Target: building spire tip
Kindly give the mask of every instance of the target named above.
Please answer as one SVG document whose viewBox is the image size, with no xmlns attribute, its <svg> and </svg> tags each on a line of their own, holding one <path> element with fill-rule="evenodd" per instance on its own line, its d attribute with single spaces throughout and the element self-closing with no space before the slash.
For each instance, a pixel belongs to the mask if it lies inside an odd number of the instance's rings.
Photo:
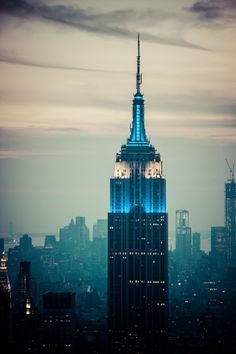
<svg viewBox="0 0 236 354">
<path fill-rule="evenodd" d="M 140 87 L 142 83 L 142 75 L 140 71 L 140 57 L 141 59 L 140 52 L 140 34 L 138 31 L 138 50 L 137 61 L 137 65 L 136 82 L 136 86 L 137 92 L 140 92 Z"/>
</svg>

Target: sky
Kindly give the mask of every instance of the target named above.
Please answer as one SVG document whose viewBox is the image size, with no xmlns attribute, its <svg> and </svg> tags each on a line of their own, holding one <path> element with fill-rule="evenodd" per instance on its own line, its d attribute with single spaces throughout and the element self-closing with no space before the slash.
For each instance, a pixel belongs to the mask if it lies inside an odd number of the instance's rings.
<svg viewBox="0 0 236 354">
<path fill-rule="evenodd" d="M 13 221 L 15 230 L 26 233 L 35 232 L 56 232 L 77 215 L 85 215 L 90 228 L 98 218 L 106 218 L 109 207 L 109 180 L 113 173 L 116 154 L 129 135 L 132 99 L 135 92 L 135 79 L 138 31 L 141 38 L 141 68 L 143 76 L 142 90 L 145 101 L 145 122 L 148 135 L 162 157 L 167 184 L 167 198 L 170 230 L 174 230 L 176 210 L 185 208 L 190 211 L 190 222 L 194 231 L 209 230 L 212 225 L 224 225 L 224 184 L 229 176 L 226 157 L 232 165 L 236 159 L 236 0 L 171 1 L 151 0 L 142 1 L 82 0 L 0 0 L 0 170 L 0 220 L 1 230 L 6 230 L 9 222 Z"/>
</svg>

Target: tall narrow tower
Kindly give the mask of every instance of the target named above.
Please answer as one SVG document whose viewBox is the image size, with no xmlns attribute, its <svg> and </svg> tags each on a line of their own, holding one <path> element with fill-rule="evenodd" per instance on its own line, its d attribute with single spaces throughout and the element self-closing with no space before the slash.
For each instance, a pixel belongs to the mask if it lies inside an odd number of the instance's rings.
<svg viewBox="0 0 236 354">
<path fill-rule="evenodd" d="M 236 183 L 234 179 L 234 164 L 231 168 L 229 165 L 230 175 L 231 175 L 229 180 L 225 183 L 225 224 L 227 232 L 228 248 L 228 257 L 230 265 L 236 266 Z M 227 163 L 228 165 L 228 160 Z"/>
<path fill-rule="evenodd" d="M 166 181 L 163 175 L 162 163 L 160 155 L 147 139 L 144 122 L 144 104 L 143 95 L 140 90 L 142 79 L 142 75 L 140 71 L 140 41 L 138 36 L 138 47 L 136 85 L 136 90 L 133 101 L 133 117 L 130 135 L 125 145 L 121 145 L 121 150 L 116 156 L 114 176 L 110 179 L 110 211 L 108 215 L 108 323 L 110 352 L 121 353 L 163 353 L 166 342 L 167 300 L 167 263 L 168 241 L 166 202 Z"/>
<path fill-rule="evenodd" d="M 186 210 L 177 210 L 176 213 L 176 253 L 178 257 L 178 258 L 181 262 L 185 262 L 190 258 L 191 254 L 191 228 L 189 225 L 189 212 Z"/>
</svg>

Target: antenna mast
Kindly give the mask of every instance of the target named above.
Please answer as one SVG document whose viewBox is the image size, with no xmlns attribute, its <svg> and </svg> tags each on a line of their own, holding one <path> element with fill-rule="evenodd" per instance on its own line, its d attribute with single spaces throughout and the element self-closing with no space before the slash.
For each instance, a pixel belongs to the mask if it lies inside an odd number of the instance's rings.
<svg viewBox="0 0 236 354">
<path fill-rule="evenodd" d="M 140 72 L 140 36 L 138 32 L 138 48 L 137 65 L 136 82 L 136 86 L 137 92 L 140 92 L 140 87 L 142 83 L 142 74 Z"/>
</svg>

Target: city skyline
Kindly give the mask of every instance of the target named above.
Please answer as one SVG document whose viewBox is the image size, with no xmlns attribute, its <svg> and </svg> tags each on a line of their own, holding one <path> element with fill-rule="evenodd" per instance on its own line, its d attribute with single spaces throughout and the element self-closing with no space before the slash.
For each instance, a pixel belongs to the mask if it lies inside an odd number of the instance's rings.
<svg viewBox="0 0 236 354">
<path fill-rule="evenodd" d="M 236 5 L 234 0 L 181 0 L 177 2 L 156 0 L 119 2 L 104 0 L 3 0 L 0 4 L 0 68 L 2 79 L 0 85 L 0 261 L 0 326 L 4 335 L 2 346 L 14 354 L 32 352 L 36 354 L 65 353 L 76 354 L 137 353 L 141 354 L 230 353 L 236 346 L 236 187 L 234 170 L 236 141 L 235 68 Z"/>
<path fill-rule="evenodd" d="M 112 174 L 111 161 L 120 144 L 129 133 L 127 127 L 131 121 L 129 99 L 132 95 L 134 66 L 133 53 L 137 31 L 141 32 L 143 50 L 144 96 L 147 100 L 146 121 L 152 144 L 162 151 L 162 156 L 165 161 L 165 175 L 168 179 L 167 201 L 170 221 L 170 229 L 174 231 L 175 209 L 189 209 L 193 231 L 210 229 L 210 225 L 223 225 L 224 207 L 221 201 L 224 195 L 224 182 L 229 176 L 225 157 L 233 164 L 235 152 L 235 71 L 234 54 L 236 49 L 233 40 L 235 33 L 235 7 L 232 1 L 216 1 L 216 7 L 212 6 L 212 1 L 181 1 L 177 4 L 149 1 L 145 4 L 129 1 L 122 5 L 115 2 L 100 1 L 99 6 L 93 1 L 81 1 L 80 6 L 74 1 L 42 1 L 38 6 L 32 1 L 7 1 L 0 4 L 1 18 L 0 68 L 1 72 L 1 144 L 0 148 L 1 166 L 1 195 L 2 201 L 0 224 L 7 225 L 9 221 L 13 221 L 17 230 L 24 232 L 42 231 L 53 232 L 69 221 L 72 216 L 85 215 L 90 227 L 99 218 L 105 218 L 109 203 L 108 180 Z M 96 155 L 103 156 L 103 161 L 98 161 Z M 94 185 L 94 173 L 97 181 Z M 45 202 L 48 208 L 45 214 Z"/>
</svg>

